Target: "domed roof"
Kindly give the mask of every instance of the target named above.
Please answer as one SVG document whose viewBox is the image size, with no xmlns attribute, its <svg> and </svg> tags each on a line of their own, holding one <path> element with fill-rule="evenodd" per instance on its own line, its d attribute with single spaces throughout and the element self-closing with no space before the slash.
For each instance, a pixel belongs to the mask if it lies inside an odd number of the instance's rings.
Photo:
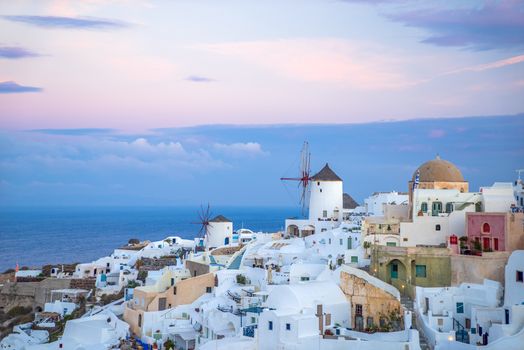
<svg viewBox="0 0 524 350">
<path fill-rule="evenodd" d="M 416 181 L 415 180 L 418 170 L 420 173 L 419 178 L 419 182 L 463 182 L 465 181 L 461 172 L 454 164 L 448 161 L 444 160 L 438 156 L 434 159 L 426 162 L 419 167 L 413 174 L 412 181 Z"/>
</svg>

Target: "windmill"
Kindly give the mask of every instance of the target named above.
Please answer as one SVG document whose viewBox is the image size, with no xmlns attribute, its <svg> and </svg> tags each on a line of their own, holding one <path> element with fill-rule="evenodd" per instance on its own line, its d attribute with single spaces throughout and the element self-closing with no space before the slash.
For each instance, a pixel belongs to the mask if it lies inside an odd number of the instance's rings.
<svg viewBox="0 0 524 350">
<path fill-rule="evenodd" d="M 210 222 L 212 214 L 211 212 L 209 203 L 208 203 L 206 209 L 202 204 L 199 211 L 198 212 L 198 222 L 192 222 L 192 224 L 200 225 L 198 236 L 202 238 L 208 234 L 208 228 L 213 226 Z"/>
<path fill-rule="evenodd" d="M 310 188 L 311 175 L 310 170 L 310 159 L 311 155 L 309 149 L 309 145 L 307 141 L 305 141 L 302 147 L 300 155 L 299 174 L 297 177 L 283 177 L 279 180 L 286 181 L 297 181 L 300 192 L 300 197 L 299 202 L 302 208 L 302 214 L 305 215 L 306 213 L 309 198 Z"/>
</svg>

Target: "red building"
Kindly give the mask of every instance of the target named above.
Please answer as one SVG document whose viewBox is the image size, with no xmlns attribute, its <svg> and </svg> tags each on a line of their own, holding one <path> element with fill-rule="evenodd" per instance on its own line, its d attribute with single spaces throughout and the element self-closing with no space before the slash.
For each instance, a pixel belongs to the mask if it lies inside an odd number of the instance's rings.
<svg viewBox="0 0 524 350">
<path fill-rule="evenodd" d="M 524 217 L 522 213 L 493 213 L 471 212 L 467 213 L 466 224 L 466 230 L 470 247 L 474 247 L 474 241 L 478 242 L 484 251 L 511 251 L 524 248 Z"/>
</svg>

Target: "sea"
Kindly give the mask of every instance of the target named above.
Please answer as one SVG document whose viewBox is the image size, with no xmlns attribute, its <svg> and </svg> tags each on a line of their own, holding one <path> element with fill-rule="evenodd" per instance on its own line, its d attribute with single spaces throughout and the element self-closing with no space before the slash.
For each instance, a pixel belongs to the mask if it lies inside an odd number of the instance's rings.
<svg viewBox="0 0 524 350">
<path fill-rule="evenodd" d="M 160 240 L 170 235 L 191 239 L 199 235 L 200 225 L 194 223 L 199 221 L 200 206 L 178 207 L 24 207 L 0 209 L 0 273 L 15 266 L 40 267 L 46 264 L 89 262 L 110 254 L 114 249 L 124 245 L 132 238 L 151 241 Z M 257 232 L 275 232 L 283 229 L 286 218 L 300 216 L 300 209 L 291 207 L 224 207 L 211 207 L 212 214 L 221 214 L 233 221 L 234 229 L 247 228 Z"/>
</svg>

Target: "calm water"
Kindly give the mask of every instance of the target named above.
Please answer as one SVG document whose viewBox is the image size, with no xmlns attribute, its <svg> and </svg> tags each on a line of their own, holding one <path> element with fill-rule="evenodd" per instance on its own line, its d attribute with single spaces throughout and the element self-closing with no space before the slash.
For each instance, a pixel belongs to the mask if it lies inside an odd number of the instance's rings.
<svg viewBox="0 0 524 350">
<path fill-rule="evenodd" d="M 32 208 L 0 209 L 0 272 L 8 268 L 14 268 L 17 262 L 22 266 L 39 266 L 50 263 L 86 262 L 111 253 L 113 249 L 127 243 L 130 238 L 159 240 L 169 235 L 177 235 L 183 238 L 193 238 L 198 232 L 200 226 L 190 223 L 197 221 L 199 207 L 108 207 L 86 208 L 76 207 L 56 208 Z M 233 221 L 235 229 L 243 227 L 258 231 L 267 231 L 272 232 L 282 229 L 285 218 L 298 215 L 298 208 L 238 207 L 214 207 L 212 213 L 224 215 Z"/>
</svg>

